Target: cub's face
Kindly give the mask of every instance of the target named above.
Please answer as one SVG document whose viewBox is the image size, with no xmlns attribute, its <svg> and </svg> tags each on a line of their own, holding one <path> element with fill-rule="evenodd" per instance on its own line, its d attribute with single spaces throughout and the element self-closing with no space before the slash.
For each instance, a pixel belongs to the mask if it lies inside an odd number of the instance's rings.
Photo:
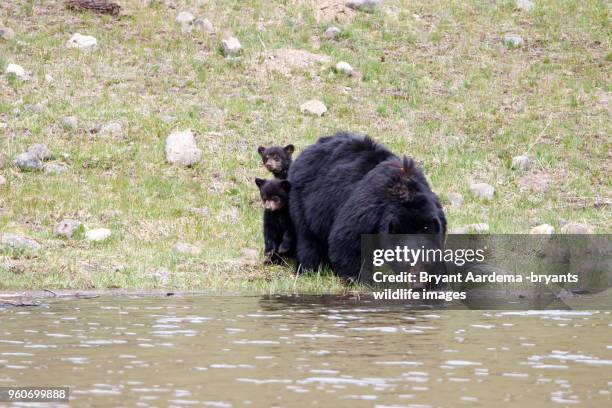
<svg viewBox="0 0 612 408">
<path fill-rule="evenodd" d="M 288 194 L 290 189 L 290 185 L 289 181 L 276 179 L 267 180 L 256 178 L 256 183 L 259 188 L 262 202 L 264 209 L 268 211 L 278 211 L 285 207 L 288 203 Z"/>
<path fill-rule="evenodd" d="M 270 173 L 276 174 L 288 169 L 291 162 L 291 157 L 294 151 L 294 146 L 290 144 L 284 147 L 276 146 L 265 148 L 267 147 L 261 146 L 257 149 L 262 159 L 262 163 Z"/>
</svg>

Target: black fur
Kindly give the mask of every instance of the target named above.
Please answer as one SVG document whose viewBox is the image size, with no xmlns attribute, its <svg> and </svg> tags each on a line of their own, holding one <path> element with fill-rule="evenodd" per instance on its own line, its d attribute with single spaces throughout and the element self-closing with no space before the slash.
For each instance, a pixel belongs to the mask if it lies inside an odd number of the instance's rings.
<svg viewBox="0 0 612 408">
<path fill-rule="evenodd" d="M 261 146 L 258 148 L 258 152 L 261 156 L 264 167 L 273 174 L 275 178 L 282 179 L 287 179 L 288 173 L 292 160 L 292 155 L 294 151 L 294 146 L 290 144 L 284 147 L 277 146 L 267 147 Z"/>
<path fill-rule="evenodd" d="M 288 203 L 290 188 L 290 183 L 286 180 L 275 179 L 265 180 L 257 178 L 256 183 L 260 190 L 260 195 L 263 203 L 269 202 L 279 206 L 276 208 L 267 208 L 264 210 L 263 225 L 263 231 L 265 246 L 265 263 L 278 263 L 283 262 L 283 258 L 293 256 L 295 246 L 294 231 L 290 216 Z"/>
<path fill-rule="evenodd" d="M 292 165 L 289 172 L 291 187 L 289 205 L 297 242 L 297 261 L 301 270 L 313 270 L 323 264 L 329 264 L 340 277 L 357 279 L 360 272 L 361 235 L 381 233 L 409 234 L 424 233 L 438 234 L 442 243 L 446 232 L 446 220 L 437 196 L 433 193 L 420 169 L 408 157 L 401 160 L 383 146 L 376 143 L 367 137 L 348 133 L 339 133 L 332 136 L 320 138 L 318 142 L 305 149 Z"/>
</svg>

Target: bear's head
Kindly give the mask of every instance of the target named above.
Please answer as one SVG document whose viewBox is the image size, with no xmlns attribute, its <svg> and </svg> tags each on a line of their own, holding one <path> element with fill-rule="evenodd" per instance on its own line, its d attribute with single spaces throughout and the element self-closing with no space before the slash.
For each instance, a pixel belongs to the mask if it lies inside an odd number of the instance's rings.
<svg viewBox="0 0 612 408">
<path fill-rule="evenodd" d="M 284 147 L 277 146 L 267 147 L 261 146 L 258 148 L 258 152 L 262 159 L 262 162 L 266 169 L 275 175 L 276 177 L 285 178 L 291 163 L 294 150 L 294 146 L 290 144 Z"/>
<path fill-rule="evenodd" d="M 290 182 L 286 180 L 274 179 L 267 180 L 258 178 L 255 179 L 256 184 L 259 188 L 263 206 L 266 211 L 277 211 L 282 209 L 287 206 L 289 197 L 290 186 Z"/>
</svg>

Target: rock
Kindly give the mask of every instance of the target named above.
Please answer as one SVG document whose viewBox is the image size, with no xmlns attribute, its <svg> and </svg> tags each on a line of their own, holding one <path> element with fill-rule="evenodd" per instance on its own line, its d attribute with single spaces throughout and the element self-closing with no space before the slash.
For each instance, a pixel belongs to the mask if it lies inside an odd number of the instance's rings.
<svg viewBox="0 0 612 408">
<path fill-rule="evenodd" d="M 175 121 L 176 119 L 175 117 L 168 115 L 162 115 L 160 118 L 164 123 L 169 124 Z"/>
<path fill-rule="evenodd" d="M 524 192 L 528 192 L 529 191 L 534 192 L 541 193 L 545 192 L 548 188 L 550 180 L 549 176 L 545 174 L 529 174 L 518 179 L 517 182 L 520 190 Z"/>
<path fill-rule="evenodd" d="M 25 105 L 25 109 L 28 111 L 31 111 L 37 113 L 43 113 L 44 111 L 44 105 L 40 103 L 36 103 L 38 104 L 31 104 Z"/>
<path fill-rule="evenodd" d="M 0 175 L 0 187 L 4 186 L 6 183 L 6 178 L 4 176 Z"/>
<path fill-rule="evenodd" d="M 324 115 L 327 111 L 327 107 L 321 101 L 312 99 L 304 103 L 300 106 L 300 111 L 305 114 L 315 115 L 320 117 Z"/>
<path fill-rule="evenodd" d="M 110 237 L 112 232 L 108 229 L 104 228 L 100 228 L 98 229 L 93 229 L 89 230 L 85 233 L 85 237 L 88 241 L 95 242 L 99 242 L 104 241 Z"/>
<path fill-rule="evenodd" d="M 197 147 L 196 142 L 190 128 L 182 132 L 179 131 L 171 133 L 167 138 L 165 148 L 166 158 L 169 163 L 182 165 L 183 166 L 191 166 L 201 161 L 202 157 L 202 151 Z"/>
<path fill-rule="evenodd" d="M 528 11 L 532 11 L 535 6 L 534 2 L 531 0 L 515 0 L 516 7 L 520 10 L 530 12 Z"/>
<path fill-rule="evenodd" d="M 78 126 L 78 119 L 74 116 L 67 116 L 62 118 L 60 122 L 64 129 L 71 130 L 76 130 Z"/>
<path fill-rule="evenodd" d="M 238 54 L 242 49 L 242 46 L 238 39 L 234 37 L 228 37 L 222 40 L 222 45 L 223 53 L 225 56 L 229 56 Z"/>
<path fill-rule="evenodd" d="M 352 76 L 353 74 L 353 67 L 348 63 L 344 61 L 341 61 L 336 64 L 335 68 L 337 72 L 343 73 L 347 75 L 348 76 Z"/>
<path fill-rule="evenodd" d="M 195 18 L 193 14 L 187 11 L 181 11 L 177 16 L 174 21 L 181 26 L 190 25 L 192 24 Z"/>
<path fill-rule="evenodd" d="M 79 33 L 74 33 L 68 41 L 66 45 L 69 48 L 76 48 L 85 51 L 89 51 L 94 50 L 97 46 L 97 41 L 95 37 L 86 35 L 82 35 Z"/>
<path fill-rule="evenodd" d="M 200 248 L 194 245 L 186 243 L 181 242 L 177 242 L 173 247 L 173 251 L 177 253 L 185 254 L 190 255 L 198 255 L 200 252 Z"/>
<path fill-rule="evenodd" d="M 104 135 L 113 134 L 118 134 L 122 132 L 122 127 L 121 123 L 117 122 L 110 122 L 102 127 L 100 131 L 101 134 L 106 134 Z"/>
<path fill-rule="evenodd" d="M 66 165 L 62 164 L 52 163 L 47 163 L 49 164 L 44 164 L 43 169 L 45 173 L 50 174 L 59 174 L 64 173 L 68 171 L 68 167 Z"/>
<path fill-rule="evenodd" d="M 488 233 L 490 229 L 489 224 L 485 223 L 473 223 L 475 224 L 470 224 L 466 226 L 470 232 L 471 231 L 478 233 Z"/>
<path fill-rule="evenodd" d="M 333 39 L 337 37 L 341 32 L 340 28 L 334 26 L 330 26 L 332 27 L 329 27 L 325 30 L 324 35 L 327 39 Z"/>
<path fill-rule="evenodd" d="M 15 32 L 11 28 L 2 26 L 0 24 L 0 38 L 4 40 L 10 41 L 10 40 L 14 39 L 15 35 Z"/>
<path fill-rule="evenodd" d="M 464 200 L 462 195 L 458 193 L 454 193 L 452 192 L 447 194 L 447 196 L 450 202 L 451 206 L 457 208 L 461 206 Z"/>
<path fill-rule="evenodd" d="M 495 188 L 490 185 L 486 183 L 472 183 L 470 186 L 470 190 L 472 194 L 473 194 L 479 198 L 488 201 L 493 200 L 494 196 Z"/>
<path fill-rule="evenodd" d="M 0 247 L 8 247 L 13 249 L 22 250 L 39 250 L 41 247 L 41 245 L 33 239 L 15 234 L 7 233 L 0 236 Z"/>
<path fill-rule="evenodd" d="M 371 12 L 378 8 L 380 4 L 380 0 L 348 0 L 345 4 L 349 8 L 361 11 Z"/>
<path fill-rule="evenodd" d="M 19 155 L 15 158 L 14 163 L 16 167 L 23 171 L 38 171 L 43 169 L 43 164 L 39 157 L 34 154 L 30 152 L 26 152 Z"/>
<path fill-rule="evenodd" d="M 19 65 L 12 63 L 10 63 L 6 68 L 5 72 L 7 73 L 5 74 L 13 74 L 19 79 L 23 81 L 25 81 L 29 79 L 29 77 L 24 69 L 24 68 Z"/>
<path fill-rule="evenodd" d="M 53 156 L 52 155 L 51 151 L 48 149 L 46 145 L 42 144 L 37 144 L 30 146 L 26 152 L 30 153 L 38 158 L 39 160 L 44 161 L 49 159 Z"/>
<path fill-rule="evenodd" d="M 211 21 L 207 19 L 196 19 L 193 24 L 196 29 L 201 32 L 203 32 L 209 34 L 214 34 L 215 30 L 213 25 Z"/>
<path fill-rule="evenodd" d="M 582 224 L 574 223 L 568 223 L 561 227 L 560 232 L 564 234 L 593 234 L 594 232 L 593 228 L 590 226 Z"/>
<path fill-rule="evenodd" d="M 49 74 L 46 74 L 45 77 L 45 81 L 50 84 L 54 82 L 54 78 Z"/>
<path fill-rule="evenodd" d="M 209 214 L 209 210 L 208 207 L 196 208 L 198 207 L 189 207 L 188 209 L 187 207 L 187 212 L 189 212 L 193 214 L 204 216 L 206 216 Z"/>
<path fill-rule="evenodd" d="M 524 42 L 523 38 L 517 35 L 513 34 L 508 34 L 503 37 L 503 43 L 509 48 L 514 48 L 522 46 Z"/>
<path fill-rule="evenodd" d="M 70 219 L 64 219 L 58 224 L 56 226 L 54 230 L 54 236 L 58 237 L 62 237 L 68 239 L 72 238 L 74 234 L 78 229 L 82 227 L 82 223 L 78 221 Z"/>
<path fill-rule="evenodd" d="M 512 158 L 512 164 L 511 166 L 513 169 L 528 170 L 531 164 L 529 159 L 527 156 L 523 155 L 519 155 Z"/>
<path fill-rule="evenodd" d="M 548 224 L 542 224 L 532 228 L 530 231 L 530 234 L 543 235 L 552 235 L 554 232 L 554 227 Z"/>
</svg>

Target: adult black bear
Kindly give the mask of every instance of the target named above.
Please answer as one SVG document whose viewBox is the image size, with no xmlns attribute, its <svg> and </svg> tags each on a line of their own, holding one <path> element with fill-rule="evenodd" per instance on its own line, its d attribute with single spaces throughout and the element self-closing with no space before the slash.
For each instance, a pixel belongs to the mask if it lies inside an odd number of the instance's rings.
<svg viewBox="0 0 612 408">
<path fill-rule="evenodd" d="M 401 160 L 382 145 L 376 143 L 368 137 L 347 133 L 338 133 L 332 136 L 323 137 L 307 148 L 292 164 L 288 178 L 292 186 L 289 200 L 290 214 L 294 225 L 297 242 L 297 258 L 299 270 L 313 270 L 324 264 L 329 264 L 337 275 L 349 279 L 359 278 L 361 255 L 361 235 L 382 233 L 401 234 L 437 234 L 442 242 L 446 232 L 446 220 L 438 198 L 431 190 L 423 174 L 411 159 L 405 157 Z"/>
</svg>

